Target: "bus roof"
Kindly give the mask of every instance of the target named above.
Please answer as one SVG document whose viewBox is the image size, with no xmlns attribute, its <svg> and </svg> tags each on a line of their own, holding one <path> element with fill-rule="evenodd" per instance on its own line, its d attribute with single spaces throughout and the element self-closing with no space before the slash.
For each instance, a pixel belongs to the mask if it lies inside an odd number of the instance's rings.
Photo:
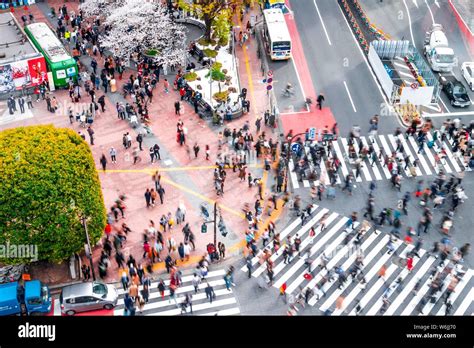
<svg viewBox="0 0 474 348">
<path fill-rule="evenodd" d="M 282 10 L 278 8 L 273 9 L 266 9 L 262 12 L 264 12 L 264 17 L 270 38 L 271 42 L 280 41 L 291 41 L 291 39 Z"/>
<path fill-rule="evenodd" d="M 71 57 L 64 47 L 63 45 L 50 28 L 49 26 L 42 22 L 34 23 L 25 26 L 38 43 L 51 62 L 54 63 L 60 62 L 71 58 Z"/>
</svg>

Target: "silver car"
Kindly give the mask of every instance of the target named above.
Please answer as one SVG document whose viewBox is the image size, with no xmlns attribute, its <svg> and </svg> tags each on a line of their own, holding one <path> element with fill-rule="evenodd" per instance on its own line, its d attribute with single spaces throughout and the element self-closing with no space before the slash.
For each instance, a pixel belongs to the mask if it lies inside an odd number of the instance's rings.
<svg viewBox="0 0 474 348">
<path fill-rule="evenodd" d="M 101 309 L 111 309 L 116 306 L 118 299 L 118 293 L 114 286 L 100 282 L 87 282 L 85 283 L 70 285 L 63 288 L 60 297 L 61 312 L 68 315 L 74 315 L 75 313 Z"/>
</svg>

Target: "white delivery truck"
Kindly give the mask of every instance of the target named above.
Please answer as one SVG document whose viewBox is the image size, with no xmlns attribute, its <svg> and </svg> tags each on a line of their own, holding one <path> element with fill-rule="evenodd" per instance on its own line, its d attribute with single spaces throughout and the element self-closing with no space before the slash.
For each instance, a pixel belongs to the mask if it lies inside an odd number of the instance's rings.
<svg viewBox="0 0 474 348">
<path fill-rule="evenodd" d="M 453 68 L 457 65 L 457 58 L 455 57 L 453 49 L 449 47 L 448 40 L 444 32 L 442 25 L 438 24 L 433 24 L 432 28 L 426 34 L 424 45 L 424 53 L 432 69 L 437 72 L 452 72 Z"/>
</svg>

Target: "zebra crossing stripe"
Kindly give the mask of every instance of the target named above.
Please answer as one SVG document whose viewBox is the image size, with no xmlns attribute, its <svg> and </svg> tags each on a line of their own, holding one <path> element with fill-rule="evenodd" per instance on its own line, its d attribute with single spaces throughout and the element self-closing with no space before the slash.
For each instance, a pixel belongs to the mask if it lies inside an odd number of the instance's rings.
<svg viewBox="0 0 474 348">
<path fill-rule="evenodd" d="M 471 289 L 468 294 L 464 299 L 461 304 L 454 313 L 455 316 L 463 315 L 469 308 L 474 300 L 474 288 L 471 288 Z M 474 314 L 471 311 L 470 315 Z"/>
<path fill-rule="evenodd" d="M 364 162 L 361 162 L 361 170 L 365 177 L 367 181 L 372 181 L 372 179 L 370 175 L 370 173 L 367 167 Z M 359 152 L 360 150 L 357 142 L 355 140 L 354 143 L 354 148 L 356 152 L 358 155 L 359 157 Z"/>
<path fill-rule="evenodd" d="M 279 287 L 295 274 L 295 272 L 299 270 L 298 269 L 304 265 L 305 261 L 301 258 L 299 258 L 299 260 L 284 274 L 280 277 L 276 283 L 277 284 L 281 284 L 277 287 Z M 310 242 L 310 240 L 314 238 L 309 236 L 303 241 L 302 242 L 300 246 L 300 254 L 302 254 L 302 252 Z M 332 213 L 327 219 L 326 224 L 328 225 L 334 221 L 339 215 L 336 213 Z M 281 265 L 281 268 L 284 268 L 285 266 L 284 262 L 282 262 L 275 268 L 274 272 L 276 275 L 276 271 Z"/>
<path fill-rule="evenodd" d="M 428 302 L 423 308 L 421 313 L 418 315 L 427 315 L 426 312 L 428 312 L 428 313 L 432 310 L 436 303 L 442 296 L 449 285 L 450 282 L 452 278 L 452 273 L 451 275 L 450 273 L 443 283 L 442 287 L 436 294 L 435 299 L 436 299 L 435 303 Z"/>
<path fill-rule="evenodd" d="M 380 163 L 380 164 L 384 173 L 386 178 L 389 179 L 391 178 L 391 175 L 386 166 L 384 166 L 384 160 L 383 157 L 381 161 L 376 160 Z M 375 151 L 376 151 L 377 155 L 377 158 L 381 151 L 377 143 L 377 142 L 374 141 L 372 144 Z"/>
<path fill-rule="evenodd" d="M 397 144 L 395 138 L 392 134 L 388 134 L 387 136 L 393 148 L 393 151 L 395 151 L 397 147 Z M 411 177 L 412 176 L 408 168 L 404 170 L 407 177 Z M 403 160 L 402 159 L 403 167 L 405 166 L 405 161 Z"/>
<path fill-rule="evenodd" d="M 370 161 L 370 157 L 367 161 L 366 166 L 369 166 L 373 169 L 372 170 L 374 173 L 376 180 L 382 180 L 382 177 L 377 167 L 374 162 L 374 166 L 370 166 Z M 362 142 L 364 146 L 368 148 L 369 146 L 365 137 L 361 137 Z M 374 149 L 375 151 L 375 148 Z"/>
<path fill-rule="evenodd" d="M 289 164 L 289 173 L 294 189 L 298 189 L 299 187 L 298 179 L 296 174 L 294 171 L 295 167 L 292 159 L 290 159 Z"/>
<path fill-rule="evenodd" d="M 222 306 L 234 304 L 237 302 L 234 296 L 229 298 L 219 300 L 215 300 L 211 303 L 207 302 L 198 304 L 193 304 L 193 312 L 209 309 L 211 309 Z M 161 312 L 159 312 L 160 317 L 161 316 L 172 316 L 179 315 L 182 313 L 181 308 L 176 308 Z M 155 313 L 145 313 L 145 315 L 149 316 L 154 315 L 158 315 Z M 146 309 L 146 304 L 145 307 Z"/>
<path fill-rule="evenodd" d="M 324 214 L 328 212 L 328 209 L 325 208 L 320 211 L 312 218 L 310 222 L 305 224 L 297 233 L 301 238 L 317 221 L 319 221 Z M 282 245 L 278 252 L 273 254 L 270 259 L 275 262 L 283 253 L 283 242 L 283 238 L 281 239 Z M 266 269 L 266 264 L 264 262 L 254 273 L 255 278 L 261 275 Z M 273 268 L 274 275 L 277 275 L 285 266 L 285 264 L 282 260 L 277 266 Z M 293 242 L 296 234 L 289 239 Z"/>
<path fill-rule="evenodd" d="M 421 300 L 429 290 L 430 288 L 429 283 L 431 283 L 432 279 L 431 280 L 431 276 L 426 279 L 425 283 L 421 286 L 418 292 L 412 299 L 402 312 L 401 315 L 410 315 L 416 308 L 417 304 L 419 304 Z"/>
<path fill-rule="evenodd" d="M 363 308 L 368 305 L 369 305 L 366 315 L 376 315 L 382 307 L 383 303 L 383 297 L 378 298 L 372 305 L 368 302 L 375 294 L 377 290 L 374 293 L 371 288 L 361 301 L 361 308 Z M 392 283 L 389 288 L 393 290 L 397 289 L 399 285 L 396 283 L 399 278 L 403 282 L 409 273 L 408 269 L 404 268 Z M 413 263 L 414 268 L 427 252 L 422 248 L 419 252 L 420 258 L 416 258 Z M 387 279 L 391 273 L 398 269 L 398 265 L 392 264 L 387 271 Z M 407 255 L 414 248 L 411 244 L 407 249 Z M 379 279 L 380 283 L 379 288 L 385 283 L 383 279 Z M 355 308 L 351 313 L 351 315 L 355 315 Z M 391 270 L 393 267 L 393 271 Z"/>
<path fill-rule="evenodd" d="M 445 143 L 444 142 L 444 146 L 443 146 L 446 152 L 448 158 L 454 168 L 455 171 L 459 173 L 459 172 L 463 171 L 462 170 L 458 164 L 456 158 L 458 156 L 454 156 L 449 147 L 450 146 Z"/>
<path fill-rule="evenodd" d="M 280 234 L 280 238 L 283 239 L 292 231 L 298 226 L 302 223 L 301 222 L 300 219 L 294 219 Z M 259 256 L 254 256 L 251 261 L 253 266 L 254 265 L 259 261 Z M 314 212 L 318 209 L 318 205 L 313 205 L 313 207 L 310 214 L 314 214 Z M 273 241 L 272 241 L 265 247 L 270 249 L 273 248 Z M 245 272 L 248 270 L 247 269 L 246 265 L 245 265 L 241 267 L 241 271 Z M 313 223 L 314 218 L 308 222 L 309 223 Z"/>
<path fill-rule="evenodd" d="M 442 166 L 443 166 L 445 173 L 452 173 L 452 171 L 447 162 L 446 158 L 443 159 L 445 160 L 440 160 Z M 433 139 L 432 135 L 428 132 L 427 135 L 427 139 L 430 141 L 434 140 Z M 434 147 L 433 146 L 433 151 L 438 152 L 438 151 L 434 149 Z M 439 145 L 437 144 L 434 145 L 437 147 L 439 147 Z M 430 149 L 427 149 L 427 151 L 430 151 Z"/>
<path fill-rule="evenodd" d="M 413 137 L 409 136 L 408 139 L 414 150 L 416 151 L 417 157 L 423 168 L 427 174 L 428 175 L 432 175 L 430 168 L 425 160 L 425 158 L 420 154 L 418 154 L 419 148 L 418 144 L 416 142 Z"/>
<path fill-rule="evenodd" d="M 398 138 L 401 142 L 404 148 L 404 150 L 409 157 L 408 158 L 412 161 L 414 161 L 416 157 L 412 155 L 410 148 L 405 140 L 405 137 L 401 134 L 397 136 L 399 137 Z M 418 166 L 415 168 L 417 176 L 422 176 L 423 174 Z"/>
<path fill-rule="evenodd" d="M 385 281 L 383 278 L 379 278 L 375 284 L 371 286 L 369 290 L 360 300 L 359 305 L 361 309 L 367 308 L 365 307 L 372 304 L 370 302 L 375 295 L 385 283 Z M 383 298 L 379 297 L 374 303 L 366 314 L 367 315 L 376 315 L 382 306 L 383 302 Z M 388 288 L 392 291 L 396 289 L 397 285 L 396 281 L 399 279 L 404 280 L 409 271 L 404 269 L 396 278 Z M 387 269 L 385 274 L 387 279 L 391 277 L 393 273 L 398 270 L 399 266 L 392 263 Z M 404 251 L 405 256 L 413 249 L 413 245 L 409 245 Z M 355 298 L 359 292 L 354 295 L 350 294 L 346 297 L 351 300 Z M 355 306 L 349 315 L 355 315 L 356 313 Z M 419 253 L 422 258 L 425 253 L 423 249 Z M 415 266 L 419 259 L 417 259 L 413 262 L 413 266 Z M 404 273 L 405 270 L 408 271 Z"/>
<path fill-rule="evenodd" d="M 341 143 L 345 152 L 347 155 L 348 161 L 350 162 L 352 161 L 349 154 L 348 148 L 348 144 L 346 138 L 341 138 Z M 362 182 L 362 178 L 360 176 L 358 177 L 355 176 L 356 170 L 354 169 L 352 169 L 352 172 L 354 177 L 357 183 L 358 182 Z"/>
<path fill-rule="evenodd" d="M 323 157 L 320 162 L 321 174 L 323 178 L 325 183 L 328 184 L 330 183 L 330 181 L 327 170 L 325 163 L 325 161 Z"/>
<path fill-rule="evenodd" d="M 328 262 L 326 267 L 328 270 L 333 268 L 339 261 L 349 250 L 349 244 L 350 246 L 355 238 L 354 236 L 348 244 L 339 249 L 337 253 Z M 362 251 L 366 249 L 378 238 L 378 234 L 372 232 L 369 236 L 360 247 Z M 323 276 L 321 271 L 317 276 L 312 279 L 307 286 L 312 289 L 321 280 Z M 314 306 L 317 300 L 316 297 L 318 296 L 314 296 L 307 302 L 312 306 Z M 326 248 L 328 252 L 332 254 L 334 247 L 330 248 Z M 340 238 L 339 245 L 344 237 L 344 236 L 340 234 Z"/>
<path fill-rule="evenodd" d="M 383 315 L 386 316 L 394 314 L 398 307 L 403 303 L 405 299 L 412 290 L 418 281 L 429 269 L 433 263 L 436 259 L 430 256 L 423 264 L 422 266 L 400 293 L 391 304 L 387 310 Z"/>
<path fill-rule="evenodd" d="M 335 225 L 327 232 L 325 234 L 311 249 L 310 254 L 312 256 L 328 242 L 330 238 L 346 224 L 347 218 L 342 216 Z M 297 277 L 287 288 L 286 293 L 292 293 L 304 280 L 304 274 Z M 344 234 L 340 234 L 331 244 L 324 249 L 324 251 L 329 253 L 341 243 L 344 238 Z M 320 262 L 321 256 L 319 256 L 311 265 L 312 270 Z"/>
<path fill-rule="evenodd" d="M 165 307 L 169 305 L 168 301 L 164 300 L 162 301 L 149 303 L 145 305 L 145 310 L 154 309 Z M 188 286 L 183 286 L 176 289 L 175 294 L 177 295 L 189 292 L 191 292 L 191 290 L 194 295 L 194 288 L 193 284 Z M 117 315 L 122 315 L 120 314 L 123 310 L 124 300 L 122 297 L 114 312 L 116 316 Z M 208 282 L 212 287 L 216 286 L 225 285 L 225 279 L 221 279 L 219 280 L 210 281 Z M 152 291 L 154 292 L 150 292 L 149 299 L 151 300 L 160 298 L 161 294 L 157 291 Z M 202 283 L 199 285 L 199 289 L 202 290 L 206 288 L 207 284 Z M 168 297 L 170 293 L 169 290 L 164 290 L 164 298 Z M 225 293 L 230 293 L 225 288 Z M 215 290 L 216 295 L 217 297 L 217 292 L 220 290 Z M 153 287 L 153 282 L 151 288 Z"/>
<path fill-rule="evenodd" d="M 364 263 L 369 264 L 376 256 L 380 256 L 379 254 L 381 250 L 385 247 L 389 239 L 389 238 L 386 234 L 381 241 L 374 247 L 364 259 Z M 350 284 L 348 285 L 343 285 L 342 289 L 337 288 L 322 305 L 320 308 L 321 311 L 326 311 L 337 299 L 346 289 Z M 380 268 L 391 256 L 386 253 L 381 257 L 379 259 L 374 266 L 370 268 L 369 272 L 365 276 L 368 283 L 370 280 L 376 273 Z M 342 266 L 342 270 L 347 270 L 351 264 L 356 260 L 356 256 L 354 252 Z M 398 241 L 397 249 L 400 244 Z"/>
<path fill-rule="evenodd" d="M 220 270 L 211 271 L 207 273 L 206 279 L 213 278 L 213 277 L 222 276 L 226 273 L 224 269 L 220 269 Z M 183 276 L 181 279 L 183 284 L 187 282 L 191 282 L 194 276 L 195 275 L 186 275 L 188 276 Z M 129 291 L 124 291 L 123 288 L 119 288 L 121 289 L 117 289 L 118 295 L 123 295 Z M 169 279 L 164 281 L 165 285 L 169 285 L 170 284 L 170 280 Z M 158 282 L 153 282 L 150 287 L 150 289 L 151 289 L 153 285 L 157 286 Z M 139 288 L 140 291 L 143 287 L 141 284 Z"/>
<path fill-rule="evenodd" d="M 473 275 L 473 270 L 469 269 L 455 288 L 453 293 L 450 297 L 451 304 L 455 304 L 455 302 L 457 298 L 462 292 L 466 286 L 470 281 Z M 446 310 L 446 306 L 444 304 L 439 310 L 436 315 L 440 316 L 441 315 L 445 315 Z"/>
<path fill-rule="evenodd" d="M 345 160 L 338 143 L 337 144 L 337 141 L 332 143 L 333 145 L 333 147 L 336 152 L 336 154 L 341 164 L 341 168 L 344 178 L 349 174 L 349 172 L 346 166 Z"/>
<path fill-rule="evenodd" d="M 236 315 L 240 314 L 240 311 L 238 307 L 234 307 L 232 308 L 214 312 L 209 312 L 201 314 L 198 315 L 205 316 L 227 316 Z"/>
</svg>

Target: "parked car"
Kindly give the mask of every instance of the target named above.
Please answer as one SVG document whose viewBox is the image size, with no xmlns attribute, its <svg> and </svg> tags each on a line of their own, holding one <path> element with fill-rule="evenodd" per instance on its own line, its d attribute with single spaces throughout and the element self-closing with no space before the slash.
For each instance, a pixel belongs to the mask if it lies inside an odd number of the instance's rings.
<svg viewBox="0 0 474 348">
<path fill-rule="evenodd" d="M 467 107 L 471 105 L 471 102 L 467 93 L 465 86 L 453 75 L 446 75 L 441 77 L 441 81 L 442 89 L 445 93 L 449 100 L 452 106 L 463 107 Z"/>
<path fill-rule="evenodd" d="M 96 281 L 92 282 L 88 282 L 79 284 L 70 285 L 63 288 L 60 297 L 61 313 L 69 315 L 73 315 L 79 312 L 82 312 L 101 309 L 111 309 L 116 306 L 118 299 L 118 293 L 114 286 L 100 282 Z"/>
<path fill-rule="evenodd" d="M 467 83 L 467 84 L 471 90 L 472 91 L 474 91 L 474 62 L 464 62 L 461 66 L 461 71 L 463 76 Z"/>
</svg>

